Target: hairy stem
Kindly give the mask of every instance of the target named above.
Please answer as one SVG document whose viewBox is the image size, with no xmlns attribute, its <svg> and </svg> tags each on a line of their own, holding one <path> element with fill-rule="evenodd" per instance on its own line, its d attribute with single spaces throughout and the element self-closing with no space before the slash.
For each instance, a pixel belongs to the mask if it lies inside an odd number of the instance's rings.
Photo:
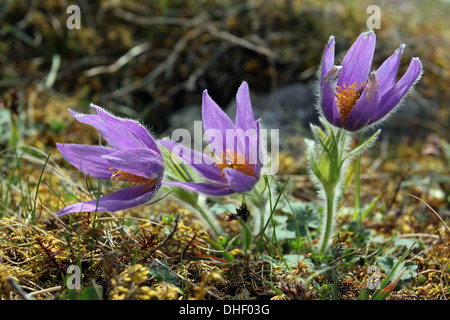
<svg viewBox="0 0 450 320">
<path fill-rule="evenodd" d="M 334 197 L 335 199 L 335 194 L 334 190 L 330 191 L 326 191 L 325 193 L 326 199 L 326 216 L 325 227 L 320 248 L 320 253 L 324 255 L 328 247 L 332 234 L 332 231 L 334 223 L 335 218 L 334 215 L 335 208 L 335 204 Z"/>
</svg>

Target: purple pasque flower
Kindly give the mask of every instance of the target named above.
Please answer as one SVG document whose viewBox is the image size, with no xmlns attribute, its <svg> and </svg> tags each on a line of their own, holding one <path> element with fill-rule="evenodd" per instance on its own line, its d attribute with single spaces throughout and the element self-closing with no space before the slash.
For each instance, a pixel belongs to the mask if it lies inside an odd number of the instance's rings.
<svg viewBox="0 0 450 320">
<path fill-rule="evenodd" d="M 320 107 L 325 118 L 333 125 L 349 131 L 356 131 L 375 123 L 382 119 L 397 106 L 420 77 L 422 72 L 422 65 L 419 58 L 413 58 L 407 70 L 400 80 L 396 81 L 400 58 L 405 44 L 401 45 L 376 71 L 370 72 L 375 48 L 376 34 L 371 30 L 360 35 L 346 54 L 340 67 L 335 65 L 335 38 L 331 37 L 324 51 L 320 74 Z"/>
<path fill-rule="evenodd" d="M 160 144 L 166 147 L 173 153 L 179 156 L 183 161 L 209 181 L 203 182 L 164 181 L 164 184 L 176 186 L 192 191 L 213 196 L 220 196 L 235 193 L 242 193 L 252 190 L 255 184 L 259 181 L 261 166 L 259 159 L 259 121 L 254 120 L 248 85 L 244 81 L 237 91 L 236 100 L 237 104 L 235 124 L 227 115 L 208 95 L 207 90 L 203 91 L 202 111 L 203 126 L 212 156 L 211 157 L 203 152 L 185 147 L 180 143 L 169 140 L 160 140 Z"/>
<path fill-rule="evenodd" d="M 58 215 L 76 212 L 113 212 L 130 208 L 146 203 L 153 197 L 160 187 L 164 171 L 164 165 L 162 156 L 155 141 L 145 127 L 136 121 L 115 117 L 100 107 L 91 104 L 98 114 L 82 114 L 69 110 L 73 117 L 80 122 L 94 127 L 104 138 L 110 147 L 96 145 L 66 144 L 57 143 L 56 145 L 62 155 L 69 163 L 93 178 L 125 181 L 131 185 L 124 188 L 93 200 L 69 205 L 59 211 Z"/>
</svg>

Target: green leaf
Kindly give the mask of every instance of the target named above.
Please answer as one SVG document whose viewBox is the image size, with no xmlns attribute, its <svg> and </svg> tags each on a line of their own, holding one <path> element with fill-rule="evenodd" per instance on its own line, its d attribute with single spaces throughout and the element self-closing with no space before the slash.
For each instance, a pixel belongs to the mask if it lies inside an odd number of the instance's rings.
<svg viewBox="0 0 450 320">
<path fill-rule="evenodd" d="M 156 265 L 150 268 L 149 269 L 149 275 L 153 277 L 154 277 L 157 282 L 164 282 L 175 285 L 178 285 L 177 278 L 174 274 L 170 272 L 168 268 L 162 266 Z"/>
<path fill-rule="evenodd" d="M 395 238 L 393 241 L 393 243 L 395 247 L 399 247 L 401 248 L 405 246 L 405 247 L 409 247 L 413 246 L 413 248 L 415 248 L 419 247 L 419 244 L 417 240 L 415 239 L 399 238 Z"/>
<path fill-rule="evenodd" d="M 276 240 L 281 241 L 288 239 L 293 239 L 297 237 L 296 232 L 295 234 L 295 229 L 290 228 L 289 218 L 285 216 L 274 216 L 273 219 L 273 223 L 275 226 Z M 271 225 L 267 230 L 267 236 L 272 239 L 273 231 L 273 225 Z"/>
<path fill-rule="evenodd" d="M 400 262 L 396 271 L 392 274 L 392 278 L 396 278 L 400 273 L 403 268 L 406 268 L 400 280 L 401 281 L 412 279 L 416 276 L 417 265 L 416 265 L 411 260 L 407 262 Z M 399 259 L 394 259 L 389 256 L 384 257 L 377 257 L 376 260 L 381 268 L 387 273 L 391 272 L 396 264 L 399 263 Z"/>
<path fill-rule="evenodd" d="M 94 286 L 92 287 L 87 287 L 85 288 L 81 291 L 74 289 L 69 290 L 67 293 L 61 295 L 61 300 L 102 300 L 103 292 L 103 290 L 101 286 Z"/>
<path fill-rule="evenodd" d="M 217 214 L 221 214 L 231 212 L 231 213 L 235 213 L 237 207 L 235 204 L 231 203 L 217 202 L 219 203 L 216 203 L 209 209 L 213 212 Z"/>
<path fill-rule="evenodd" d="M 404 266 L 403 261 L 408 255 L 412 249 L 415 244 L 407 249 L 401 257 L 397 260 L 390 257 L 377 257 L 378 263 L 384 264 L 385 270 L 388 273 L 380 285 L 380 288 L 377 289 L 372 296 L 372 300 L 376 300 L 380 299 L 382 291 L 387 285 L 389 281 L 392 281 L 392 279 L 397 279 L 393 275 L 399 275 L 398 270 L 402 270 L 400 273 L 406 271 Z M 400 267 L 403 266 L 403 270 Z M 409 267 L 412 268 L 411 264 Z M 384 268 L 381 265 L 379 266 Z"/>
<path fill-rule="evenodd" d="M 368 289 L 364 289 L 360 291 L 358 298 L 358 300 L 368 300 L 369 298 L 370 290 Z"/>
<path fill-rule="evenodd" d="M 311 260 L 311 259 L 306 258 L 302 255 L 292 254 L 288 254 L 283 256 L 287 264 L 292 267 L 297 267 L 298 263 L 298 261 L 301 261 L 308 265 L 308 271 L 313 271 L 315 267 L 314 263 Z"/>
<path fill-rule="evenodd" d="M 349 157 L 355 156 L 357 154 L 362 152 L 365 147 L 369 146 L 380 133 L 381 131 L 381 129 L 380 129 L 376 131 L 370 138 L 353 150 L 348 154 L 346 156 L 344 159 L 344 160 Z"/>
<path fill-rule="evenodd" d="M 282 212 L 293 214 L 293 218 L 287 219 L 287 230 L 297 232 L 297 236 L 302 236 L 306 235 L 306 228 L 317 229 L 320 225 L 321 221 L 321 217 L 317 210 L 312 205 L 301 202 L 294 202 L 282 208 Z"/>
<path fill-rule="evenodd" d="M 364 211 L 361 215 L 361 220 L 365 218 L 367 215 L 373 208 L 380 198 L 381 198 L 382 194 L 379 194 L 379 195 L 372 200 L 372 201 Z"/>
<path fill-rule="evenodd" d="M 52 120 L 50 123 L 50 129 L 55 132 L 58 133 L 65 129 L 66 128 L 66 124 L 63 122 L 55 120 Z"/>
<path fill-rule="evenodd" d="M 234 261 L 234 258 L 232 254 L 225 250 L 225 248 L 219 243 L 215 241 L 210 238 L 206 238 L 205 241 L 215 248 L 216 250 L 221 251 L 222 254 L 226 260 L 230 262 Z"/>
</svg>

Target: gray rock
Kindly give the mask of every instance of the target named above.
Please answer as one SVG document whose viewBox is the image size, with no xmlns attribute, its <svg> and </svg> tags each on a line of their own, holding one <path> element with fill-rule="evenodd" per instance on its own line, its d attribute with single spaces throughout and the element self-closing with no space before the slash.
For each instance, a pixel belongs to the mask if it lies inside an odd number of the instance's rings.
<svg viewBox="0 0 450 320">
<path fill-rule="evenodd" d="M 315 85 L 314 81 L 306 84 L 300 83 L 295 83 L 280 87 L 268 94 L 258 95 L 251 94 L 253 110 L 255 118 L 260 118 L 265 128 L 272 129 L 277 129 L 288 132 L 303 132 L 305 128 L 309 128 L 309 123 L 318 123 L 318 115 L 315 106 L 316 102 Z M 227 108 L 227 113 L 234 116 L 236 108 L 236 103 L 234 100 Z"/>
</svg>

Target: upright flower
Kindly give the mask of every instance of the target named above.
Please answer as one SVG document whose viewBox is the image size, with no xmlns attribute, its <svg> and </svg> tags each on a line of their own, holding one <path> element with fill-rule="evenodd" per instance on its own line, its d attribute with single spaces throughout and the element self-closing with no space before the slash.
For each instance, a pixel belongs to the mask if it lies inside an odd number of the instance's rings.
<svg viewBox="0 0 450 320">
<path fill-rule="evenodd" d="M 377 70 L 370 72 L 376 41 L 376 37 L 373 31 L 368 31 L 360 35 L 344 57 L 341 66 L 336 66 L 334 57 L 335 39 L 331 37 L 325 49 L 320 70 L 320 110 L 323 116 L 320 118 L 325 130 L 313 125 L 311 127 L 315 142 L 309 143 L 309 153 L 310 169 L 320 189 L 319 195 L 324 202 L 324 209 L 321 239 L 319 243 L 319 254 L 326 254 L 332 239 L 336 220 L 335 215 L 342 190 L 342 182 L 346 174 L 349 161 L 354 157 L 358 158 L 363 150 L 371 144 L 379 134 L 379 130 L 364 142 L 360 142 L 353 150 L 349 150 L 349 140 L 351 136 L 348 131 L 358 131 L 381 120 L 396 107 L 419 78 L 422 72 L 422 66 L 419 58 L 413 58 L 405 74 L 397 82 L 397 74 L 400 58 L 404 47 L 403 43 Z M 359 159 L 355 166 L 356 180 L 359 176 Z"/>
<path fill-rule="evenodd" d="M 261 167 L 259 159 L 259 122 L 254 119 L 247 82 L 243 82 L 239 88 L 236 97 L 237 105 L 235 123 L 233 123 L 223 110 L 211 99 L 206 90 L 203 93 L 202 110 L 203 126 L 213 154 L 212 157 L 197 150 L 193 150 L 184 146 L 177 142 L 169 140 L 161 140 L 160 144 L 166 147 L 172 152 L 177 155 L 187 164 L 203 176 L 209 182 L 175 181 L 164 181 L 165 184 L 176 186 L 192 191 L 209 195 L 217 196 L 250 191 L 259 180 Z"/>
<path fill-rule="evenodd" d="M 147 130 L 136 121 L 115 117 L 100 107 L 90 104 L 95 109 L 97 114 L 88 115 L 82 114 L 69 110 L 73 117 L 81 123 L 90 125 L 96 128 L 110 146 L 71 144 L 56 144 L 62 155 L 69 163 L 90 176 L 99 179 L 118 180 L 128 182 L 129 186 L 94 200 L 72 204 L 59 211 L 58 215 L 76 212 L 85 212 L 104 211 L 113 212 L 141 205 L 149 201 L 160 188 L 164 170 L 163 158 L 155 141 Z"/>
<path fill-rule="evenodd" d="M 406 72 L 397 83 L 396 80 L 400 58 L 405 44 L 401 45 L 376 71 L 370 72 L 375 48 L 376 36 L 372 30 L 360 35 L 344 57 L 341 66 L 336 66 L 334 54 L 335 46 L 335 40 L 332 36 L 324 51 L 320 75 L 320 107 L 325 118 L 333 125 L 349 131 L 356 131 L 377 122 L 382 119 L 397 106 L 421 75 L 422 71 L 422 66 L 419 58 L 413 58 Z"/>
</svg>

